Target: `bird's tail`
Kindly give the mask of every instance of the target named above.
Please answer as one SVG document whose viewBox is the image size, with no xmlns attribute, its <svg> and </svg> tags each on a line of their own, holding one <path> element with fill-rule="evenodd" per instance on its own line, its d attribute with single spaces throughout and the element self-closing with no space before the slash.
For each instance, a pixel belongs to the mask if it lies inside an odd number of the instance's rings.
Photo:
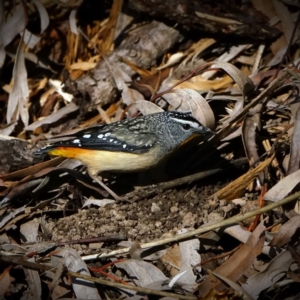
<svg viewBox="0 0 300 300">
<path fill-rule="evenodd" d="M 34 152 L 33 151 L 33 156 L 37 158 L 43 157 L 47 155 L 51 150 L 55 148 L 55 146 L 53 145 L 48 145 L 39 149 Z"/>
</svg>

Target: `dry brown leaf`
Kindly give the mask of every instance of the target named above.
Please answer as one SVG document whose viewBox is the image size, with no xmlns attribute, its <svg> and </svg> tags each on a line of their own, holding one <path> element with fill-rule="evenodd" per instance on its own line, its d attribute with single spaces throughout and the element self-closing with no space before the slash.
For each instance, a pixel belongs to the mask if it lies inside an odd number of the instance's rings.
<svg viewBox="0 0 300 300">
<path fill-rule="evenodd" d="M 240 225 L 234 225 L 226 228 L 224 231 L 226 233 L 233 237 L 239 241 L 243 243 L 247 243 L 246 242 L 251 234 L 252 233 L 245 228 Z M 266 243 L 265 244 L 262 251 L 265 255 L 270 255 L 271 251 L 275 252 L 274 251 L 274 249 L 270 249 L 272 248 Z M 253 201 L 249 201 L 247 202 L 251 202 Z"/>
<path fill-rule="evenodd" d="M 260 254 L 262 250 L 264 243 L 264 237 L 261 237 L 262 233 L 264 232 L 265 228 L 261 223 L 254 231 L 250 236 L 246 243 L 237 251 L 224 263 L 214 271 L 214 272 L 235 282 L 238 278 L 242 276 L 245 271 L 250 267 L 254 260 L 256 256 Z M 198 292 L 201 297 L 205 297 L 210 291 L 216 288 L 221 289 L 225 287 L 219 283 L 221 282 L 216 279 L 214 275 L 210 274 L 199 286 Z"/>
<path fill-rule="evenodd" d="M 299 264 L 300 260 L 300 249 L 294 246 L 291 246 L 288 248 L 291 254 L 294 261 L 290 266 L 288 272 L 288 276 L 293 280 L 296 282 L 300 282 Z"/>
<path fill-rule="evenodd" d="M 166 280 L 168 279 L 159 269 L 152 264 L 141 260 L 137 260 L 129 259 L 123 262 L 119 262 L 114 265 L 119 268 L 124 269 L 130 276 L 137 285 L 143 287 L 149 285 L 149 284 L 157 281 Z"/>
<path fill-rule="evenodd" d="M 244 105 L 245 97 L 254 90 L 254 85 L 251 79 L 240 71 L 238 68 L 231 64 L 223 62 L 218 62 L 214 63 L 211 63 L 212 67 L 217 68 L 223 69 L 230 77 L 232 77 L 235 82 L 238 86 L 242 94 L 242 101 L 237 101 L 233 110 L 230 115 L 230 118 L 226 121 L 228 122 L 232 119 L 242 111 Z"/>
<path fill-rule="evenodd" d="M 234 292 L 239 292 L 241 296 L 242 294 L 243 296 L 243 300 L 254 300 L 254 298 L 245 291 L 243 290 L 241 286 L 228 278 L 224 276 L 220 275 L 215 272 L 213 272 L 214 277 L 215 276 L 223 282 L 225 283 L 233 289 L 236 291 Z"/>
<path fill-rule="evenodd" d="M 178 68 L 179 73 L 180 73 L 182 68 L 183 70 L 190 61 L 193 62 L 199 57 L 201 53 L 215 43 L 216 43 L 216 40 L 211 38 L 204 38 L 202 39 L 201 39 L 190 47 L 189 52 L 191 52 Z"/>
<path fill-rule="evenodd" d="M 296 113 L 294 123 L 294 128 L 292 137 L 291 142 L 291 148 L 290 153 L 291 151 L 287 175 L 288 175 L 298 170 L 300 166 L 300 106 L 299 106 Z"/>
<path fill-rule="evenodd" d="M 20 226 L 20 232 L 22 236 L 23 242 L 29 243 L 33 243 L 38 242 L 38 236 L 39 224 L 38 220 L 34 219 L 25 223 Z"/>
<path fill-rule="evenodd" d="M 167 249 L 166 253 L 161 257 L 161 260 L 164 264 L 167 269 L 170 273 L 172 277 L 178 274 L 179 272 L 182 261 L 181 253 L 178 244 L 175 244 L 173 245 Z"/>
<path fill-rule="evenodd" d="M 288 271 L 288 275 L 290 278 L 292 280 L 298 283 L 300 283 L 300 279 L 299 270 L 297 267 L 298 266 L 294 266 L 294 270 L 290 270 Z M 293 264 L 296 265 L 296 263 Z M 292 264 L 291 267 L 293 266 Z"/>
<path fill-rule="evenodd" d="M 40 35 L 45 31 L 49 24 L 49 16 L 46 9 L 45 8 L 40 1 L 36 0 L 32 0 L 35 5 L 39 14 L 40 26 Z M 24 34 L 24 43 L 31 49 L 33 49 L 38 43 L 41 40 L 41 36 L 36 35 L 31 32 L 27 29 L 25 29 Z"/>
<path fill-rule="evenodd" d="M 70 70 L 76 70 L 87 71 L 95 68 L 97 64 L 96 62 L 78 62 L 71 64 L 69 67 Z"/>
<path fill-rule="evenodd" d="M 4 297 L 4 296 L 10 285 L 11 280 L 10 273 L 9 273 L 12 266 L 9 266 L 1 273 L 0 278 L 0 297 Z"/>
<path fill-rule="evenodd" d="M 286 41 L 289 42 L 292 36 L 293 30 L 295 25 L 294 22 L 293 18 L 286 5 L 284 5 L 281 1 L 277 0 L 272 0 L 273 4 L 277 14 L 281 21 L 282 25 L 283 32 L 285 37 Z M 296 36 L 300 36 L 297 34 L 296 32 Z"/>
<path fill-rule="evenodd" d="M 25 60 L 24 55 L 23 44 L 22 39 L 19 44 L 17 52 L 14 66 L 13 71 L 13 86 L 9 96 L 8 102 L 7 113 L 6 112 L 7 123 L 13 122 L 19 119 L 19 115 L 23 122 L 24 126 L 27 126 L 29 121 L 28 105 L 29 89 L 27 79 L 27 71 L 25 65 Z"/>
<path fill-rule="evenodd" d="M 143 115 L 147 115 L 155 113 L 163 112 L 164 110 L 155 104 L 149 101 L 143 100 L 136 100 L 131 106 L 131 108 L 134 108 L 140 111 Z"/>
<path fill-rule="evenodd" d="M 215 91 L 229 87 L 233 80 L 230 76 L 226 74 L 223 77 L 214 79 L 215 80 L 210 80 L 203 78 L 200 76 L 196 76 L 191 79 L 191 80 L 181 83 L 178 88 L 188 88 L 197 91 L 207 91 L 211 90 Z"/>
<path fill-rule="evenodd" d="M 86 264 L 75 250 L 71 249 L 63 249 L 56 253 L 56 255 L 62 255 L 62 261 L 64 265 L 67 269 L 69 271 L 91 276 L 88 268 Z M 72 286 L 77 298 L 86 299 L 101 299 L 95 284 L 89 281 L 83 279 L 77 278 L 73 278 L 72 282 Z"/>
<path fill-rule="evenodd" d="M 0 14 L 3 14 L 2 18 L 3 18 L 0 23 L 0 68 L 3 65 L 5 57 L 5 52 L 4 47 L 8 45 L 15 37 L 17 35 L 21 33 L 25 28 L 27 21 L 26 15 L 25 8 L 23 4 L 19 4 L 16 8 L 12 16 L 8 19 L 6 23 L 4 23 L 4 14 L 5 10 L 2 8 L 3 3 L 1 0 L 0 9 Z"/>
<path fill-rule="evenodd" d="M 29 297 L 26 299 L 37 299 L 37 300 L 41 299 L 42 289 L 40 276 L 38 271 L 29 269 L 24 267 L 24 271 L 29 288 L 30 289 L 25 292 L 27 295 L 25 296 Z M 26 261 L 32 262 L 35 262 L 35 258 L 30 258 Z"/>
<path fill-rule="evenodd" d="M 123 62 L 128 65 L 131 69 L 142 77 L 157 76 L 156 74 L 152 74 L 152 72 L 148 70 L 141 68 L 125 57 L 120 57 L 118 56 L 119 61 L 122 62 Z"/>
<path fill-rule="evenodd" d="M 179 95 L 174 92 L 172 93 L 168 93 L 163 95 L 164 100 L 165 100 L 171 105 L 171 109 L 174 110 L 187 111 L 190 109 L 186 101 L 185 101 L 179 97 Z M 159 89 L 158 93 L 163 92 L 161 91 L 165 90 L 168 85 L 165 85 Z"/>
<path fill-rule="evenodd" d="M 275 246 L 279 248 L 283 246 L 289 242 L 291 238 L 299 227 L 300 227 L 300 216 L 294 216 L 284 224 L 283 224 L 279 230 L 274 236 L 271 242 L 270 241 L 270 246 Z"/>
<path fill-rule="evenodd" d="M 260 11 L 271 20 L 272 18 L 276 18 L 277 17 L 277 13 L 274 6 L 273 1 L 272 1 L 251 0 L 252 3 L 254 7 L 255 8 L 259 11 Z M 282 35 L 271 44 L 270 48 L 274 55 L 275 55 L 282 49 L 287 46 L 287 42 L 284 36 L 285 35 Z M 275 27 L 279 29 L 281 32 L 283 31 L 282 24 L 280 23 L 275 25 Z M 267 65 L 271 66 L 270 61 Z M 279 60 L 281 59 L 280 57 Z"/>
<path fill-rule="evenodd" d="M 299 182 L 300 180 L 300 170 L 297 171 L 287 176 L 281 180 L 275 185 L 265 194 L 264 199 L 265 200 L 276 202 L 283 198 L 290 193 Z"/>
<path fill-rule="evenodd" d="M 139 242 L 138 241 L 134 241 L 130 247 L 129 252 L 129 256 L 130 254 L 131 259 L 138 260 L 142 260 L 141 255 L 142 251 L 143 251 Z"/>
<path fill-rule="evenodd" d="M 67 115 L 77 110 L 78 110 L 78 106 L 75 103 L 71 102 L 71 103 L 55 112 L 48 116 L 25 127 L 25 130 L 30 131 L 32 131 L 41 126 L 45 124 L 51 124 L 61 119 Z"/>
<path fill-rule="evenodd" d="M 274 258 L 270 263 L 265 270 L 249 278 L 246 283 L 242 284 L 243 289 L 249 293 L 253 298 L 257 299 L 261 291 L 265 290 L 278 282 L 281 278 L 285 277 L 286 273 L 289 269 L 290 266 L 293 261 L 293 259 L 289 251 L 284 251 Z"/>
<path fill-rule="evenodd" d="M 212 62 L 211 65 L 212 68 L 224 68 L 220 65 L 223 64 L 225 67 L 226 69 L 226 64 L 243 51 L 251 45 L 246 44 L 242 44 L 244 45 L 233 46 L 227 51 L 216 59 L 215 62 Z M 214 75 L 217 72 L 215 71 L 208 71 L 203 74 L 202 77 L 207 79 Z M 226 71 L 232 78 L 235 78 L 230 75 L 230 73 Z M 232 66 L 234 65 L 228 64 Z M 220 64 L 219 65 L 219 66 L 216 65 Z"/>
<path fill-rule="evenodd" d="M 243 123 L 242 134 L 242 138 L 245 151 L 250 165 L 258 161 L 259 157 L 257 149 L 256 138 L 256 130 L 260 123 L 260 114 L 257 113 L 252 116 L 247 116 L 245 119 Z M 261 183 L 261 185 L 264 181 L 264 175 L 262 171 L 259 175 L 259 179 Z"/>
<path fill-rule="evenodd" d="M 258 121 L 254 119 L 257 115 L 256 113 L 255 115 L 250 117 L 246 117 L 246 118 L 243 123 L 242 134 L 244 147 L 250 164 L 255 162 L 258 161 L 259 157 L 257 150 L 256 139 L 255 140 L 256 135 L 255 132 L 258 125 Z"/>
<path fill-rule="evenodd" d="M 182 259 L 180 267 L 180 273 L 184 272 L 184 274 L 180 277 L 179 281 L 182 283 L 188 284 L 192 284 L 196 283 L 197 276 L 193 273 L 195 272 L 190 268 L 192 267 L 200 264 L 201 262 L 201 258 L 198 251 L 200 251 L 200 243 L 199 239 L 195 238 L 197 239 L 190 239 L 186 241 L 183 241 L 179 243 L 180 252 L 181 252 Z M 185 233 L 188 231 L 185 229 L 183 229 L 178 232 L 180 234 Z M 200 272 L 201 268 L 199 268 Z"/>
<path fill-rule="evenodd" d="M 210 106 L 204 98 L 197 92 L 193 90 L 189 89 L 177 89 L 173 92 L 180 97 L 180 99 L 188 104 L 189 108 L 189 109 L 192 113 L 193 117 L 199 121 L 202 124 L 207 127 L 211 129 L 214 129 L 215 125 L 215 119 L 214 114 Z"/>
<path fill-rule="evenodd" d="M 55 273 L 48 271 L 46 273 L 47 278 L 49 278 L 52 280 L 49 282 L 46 281 L 47 284 L 48 282 L 49 291 L 49 295 L 51 295 L 53 299 L 57 299 L 62 298 L 67 292 L 67 290 L 64 286 L 63 288 L 63 284 L 59 284 L 63 280 L 59 280 L 62 278 L 64 270 L 64 267 L 62 263 L 60 261 L 57 266 L 55 268 Z"/>
</svg>

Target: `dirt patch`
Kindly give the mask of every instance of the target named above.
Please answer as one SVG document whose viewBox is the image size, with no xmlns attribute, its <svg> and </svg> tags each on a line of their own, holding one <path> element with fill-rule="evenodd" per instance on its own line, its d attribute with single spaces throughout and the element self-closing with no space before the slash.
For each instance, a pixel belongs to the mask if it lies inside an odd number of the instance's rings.
<svg viewBox="0 0 300 300">
<path fill-rule="evenodd" d="M 221 187 L 218 185 L 198 186 L 167 190 L 153 198 L 133 203 L 127 203 L 111 204 L 104 207 L 97 208 L 93 207 L 81 210 L 76 214 L 56 220 L 50 220 L 47 226 L 51 229 L 52 235 L 52 240 L 56 242 L 60 241 L 69 241 L 94 237 L 113 235 L 121 235 L 125 236 L 127 240 L 132 241 L 137 240 L 143 243 L 160 238 L 164 233 L 169 232 L 174 234 L 180 229 L 185 228 L 190 230 L 197 228 L 204 223 L 220 220 L 224 218 L 224 215 L 233 204 L 223 201 L 211 200 L 207 201 L 208 196 L 209 197 Z M 93 253 L 98 248 L 94 245 L 88 248 L 84 245 L 73 245 L 79 252 L 87 254 Z"/>
</svg>

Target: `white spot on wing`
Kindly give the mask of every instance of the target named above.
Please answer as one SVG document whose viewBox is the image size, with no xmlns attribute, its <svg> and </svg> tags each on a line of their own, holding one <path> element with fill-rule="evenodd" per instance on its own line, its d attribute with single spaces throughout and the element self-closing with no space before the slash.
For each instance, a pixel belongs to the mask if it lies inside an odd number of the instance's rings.
<svg viewBox="0 0 300 300">
<path fill-rule="evenodd" d="M 127 146 L 126 144 L 123 144 L 123 145 L 124 150 Z"/>
<path fill-rule="evenodd" d="M 80 144 L 80 140 L 79 139 L 75 139 L 75 141 L 74 139 L 72 143 L 76 144 Z"/>
<path fill-rule="evenodd" d="M 106 133 L 105 135 L 106 137 L 111 135 L 111 133 Z"/>
<path fill-rule="evenodd" d="M 103 138 L 103 134 L 101 134 L 97 136 L 98 138 L 102 139 Z"/>
<path fill-rule="evenodd" d="M 83 138 L 90 138 L 91 136 L 91 134 L 87 134 L 83 135 Z"/>
</svg>

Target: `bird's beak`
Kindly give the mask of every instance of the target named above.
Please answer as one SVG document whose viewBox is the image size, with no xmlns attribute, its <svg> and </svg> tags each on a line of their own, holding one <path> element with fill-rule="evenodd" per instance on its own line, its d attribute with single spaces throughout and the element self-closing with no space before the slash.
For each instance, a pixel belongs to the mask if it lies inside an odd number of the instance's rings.
<svg viewBox="0 0 300 300">
<path fill-rule="evenodd" d="M 214 137 L 214 132 L 210 129 L 207 127 L 203 126 L 198 128 L 197 127 L 196 133 L 200 136 L 206 140 L 210 139 L 213 135 Z"/>
</svg>

